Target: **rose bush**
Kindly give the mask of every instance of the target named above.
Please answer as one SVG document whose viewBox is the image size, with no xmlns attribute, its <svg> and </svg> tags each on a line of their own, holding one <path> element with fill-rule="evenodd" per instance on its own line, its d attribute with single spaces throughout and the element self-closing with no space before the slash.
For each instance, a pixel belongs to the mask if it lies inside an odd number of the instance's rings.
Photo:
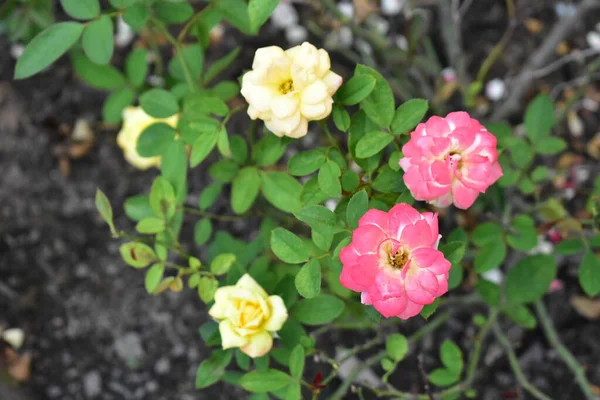
<svg viewBox="0 0 600 400">
<path fill-rule="evenodd" d="M 254 393 L 253 399 L 348 398 L 350 387 L 362 399 L 368 389 L 380 397 L 407 398 L 420 386 L 420 398 L 480 398 L 476 381 L 486 337 L 493 332 L 509 358 L 522 387 L 539 400 L 549 398 L 525 379 L 503 330 L 509 324 L 532 330 L 539 323 L 552 344 L 558 338 L 542 301 L 557 276 L 557 258 L 539 250 L 540 237 L 552 228 L 560 232 L 555 253 L 579 258 L 578 277 L 582 292 L 591 297 L 600 294 L 600 263 L 597 256 L 598 190 L 590 190 L 586 218 L 569 214 L 561 199 L 547 194 L 549 169 L 537 161 L 561 153 L 568 145 L 558 134 L 555 106 L 549 96 L 540 93 L 527 108 L 519 135 L 507 123 L 475 120 L 465 110 L 435 117 L 449 105 L 439 103 L 457 90 L 460 107 L 480 116 L 485 107 L 475 107 L 486 74 L 472 82 L 456 79 L 424 78 L 440 61 L 431 59 L 431 40 L 421 47 L 421 35 L 409 40 L 409 52 L 388 51 L 389 41 L 352 22 L 351 32 L 363 37 L 377 51 L 365 54 L 365 63 L 376 64 L 380 57 L 391 62 L 382 71 L 397 74 L 388 81 L 378 69 L 358 63 L 353 72 L 332 67 L 329 53 L 307 42 L 287 50 L 272 45 L 257 50 L 252 63 L 225 79 L 226 71 L 242 54 L 238 48 L 209 63 L 204 57 L 221 38 L 223 20 L 248 35 L 256 34 L 278 4 L 268 0 L 217 0 L 198 11 L 187 0 L 109 0 L 110 8 L 103 9 L 98 0 L 60 1 L 64 11 L 75 20 L 50 25 L 29 43 L 18 61 L 14 75 L 19 80 L 39 73 L 68 51 L 75 75 L 93 87 L 110 91 L 102 111 L 106 123 L 121 130 L 116 139 L 127 160 L 137 168 L 159 167 L 160 172 L 148 192 L 130 197 L 124 204 L 124 211 L 136 228 L 117 226 L 108 196 L 98 190 L 95 205 L 115 238 L 125 240 L 119 251 L 126 265 L 145 271 L 144 286 L 149 294 L 195 289 L 213 319 L 199 327 L 202 341 L 215 350 L 197 367 L 196 386 L 199 390 L 223 380 Z M 468 334 L 467 341 L 456 335 L 440 344 L 440 362 L 428 358 L 419 367 L 420 380 L 404 388 L 395 387 L 395 370 L 412 371 L 415 361 L 403 361 L 421 349 L 415 342 L 441 326 L 459 310 L 472 314 L 477 335 Z M 352 357 L 365 355 L 367 365 L 379 364 L 384 371 L 381 384 L 353 381 L 356 374 L 342 376 L 340 365 Z M 114 52 L 114 19 L 142 36 L 118 68 L 110 65 Z M 189 170 L 197 167 L 195 174 L 207 174 L 211 182 L 196 193 L 190 193 Z M 396 106 L 396 101 L 435 81 L 437 92 L 422 90 L 433 99 L 409 99 Z M 590 399 L 591 388 L 583 369 L 575 367 L 580 392 Z M 373 337 L 364 345 L 352 334 L 342 335 L 350 327 Z M 324 7 L 344 24 L 350 21 L 327 1 Z M 572 368 L 574 358 L 562 345 L 558 353 Z M 312 134 L 305 150 L 293 139 Z M 333 342 L 347 350 L 336 353 L 323 344 Z M 416 325 L 421 327 L 408 338 L 402 334 Z M 414 12 L 414 26 L 424 26 Z M 257 230 L 245 221 L 259 221 Z M 246 110 L 252 122 L 239 114 Z M 309 121 L 321 121 L 312 130 Z M 459 348 L 458 341 L 474 348 Z M 334 339 L 323 342 L 325 332 Z"/>
</svg>

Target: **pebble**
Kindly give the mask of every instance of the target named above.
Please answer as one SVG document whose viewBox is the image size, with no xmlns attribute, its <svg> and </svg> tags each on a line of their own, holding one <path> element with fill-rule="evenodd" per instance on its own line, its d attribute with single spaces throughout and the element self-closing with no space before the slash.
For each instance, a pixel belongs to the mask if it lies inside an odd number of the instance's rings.
<svg viewBox="0 0 600 400">
<path fill-rule="evenodd" d="M 144 355 L 144 349 L 143 351 L 141 340 L 138 334 L 133 332 L 130 332 L 119 338 L 115 341 L 114 346 L 115 351 L 118 356 L 123 360 L 127 362 L 135 362 L 141 359 Z"/>
<path fill-rule="evenodd" d="M 274 26 L 280 29 L 286 29 L 291 26 L 297 26 L 299 18 L 296 9 L 289 3 L 284 2 L 280 2 L 277 6 L 273 12 L 271 16 L 271 21 Z"/>
<path fill-rule="evenodd" d="M 404 6 L 405 0 L 382 0 L 381 3 L 381 10 L 383 15 L 388 16 L 394 16 L 399 14 Z"/>
<path fill-rule="evenodd" d="M 492 79 L 486 84 L 485 91 L 487 97 L 492 101 L 498 101 L 504 97 L 506 91 L 506 87 L 504 81 L 500 79 Z"/>
<path fill-rule="evenodd" d="M 287 28 L 285 32 L 286 38 L 291 45 L 297 45 L 303 42 L 307 39 L 308 35 L 307 29 L 300 25 L 294 25 Z"/>
<path fill-rule="evenodd" d="M 163 357 L 157 361 L 154 367 L 155 372 L 160 375 L 165 375 L 169 373 L 171 367 L 169 359 Z"/>
<path fill-rule="evenodd" d="M 85 395 L 89 398 L 94 398 L 100 395 L 102 390 L 102 379 L 100 373 L 97 371 L 89 371 L 83 378 L 83 386 Z"/>
</svg>

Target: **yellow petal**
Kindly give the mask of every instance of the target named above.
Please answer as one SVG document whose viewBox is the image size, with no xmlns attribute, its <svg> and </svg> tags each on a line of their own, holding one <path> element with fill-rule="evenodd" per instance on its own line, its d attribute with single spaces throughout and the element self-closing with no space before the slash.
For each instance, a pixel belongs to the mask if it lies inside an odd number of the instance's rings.
<svg viewBox="0 0 600 400">
<path fill-rule="evenodd" d="M 271 314 L 263 328 L 269 331 L 275 332 L 281 329 L 288 317 L 287 309 L 281 297 L 276 295 L 272 295 L 274 296 L 270 296 L 268 300 L 271 307 Z"/>
<path fill-rule="evenodd" d="M 297 95 L 291 93 L 287 95 L 278 96 L 273 99 L 272 107 L 271 108 L 274 116 L 281 119 L 289 117 L 293 115 L 297 111 L 299 104 L 299 99 Z"/>
<path fill-rule="evenodd" d="M 320 78 L 323 78 L 329 71 L 331 67 L 330 58 L 328 53 L 324 49 L 320 49 L 318 50 L 319 58 L 319 64 L 317 74 Z"/>
<path fill-rule="evenodd" d="M 219 323 L 219 329 L 221 337 L 222 347 L 224 349 L 238 347 L 246 346 L 249 342 L 248 338 L 242 336 L 235 330 L 233 324 L 228 320 L 224 320 Z"/>
<path fill-rule="evenodd" d="M 242 288 L 261 296 L 264 298 L 268 297 L 267 293 L 264 290 L 249 274 L 244 274 L 238 281 L 235 286 L 238 288 Z"/>
<path fill-rule="evenodd" d="M 318 104 L 324 101 L 329 96 L 328 92 L 328 88 L 325 83 L 321 80 L 316 80 L 311 84 L 307 87 L 302 90 L 301 94 L 301 98 L 302 104 L 308 104 L 313 105 Z"/>
<path fill-rule="evenodd" d="M 293 138 L 298 138 L 303 137 L 307 134 L 308 130 L 308 120 L 304 117 L 302 117 L 299 124 L 296 128 L 296 129 L 287 134 L 286 136 Z"/>
<path fill-rule="evenodd" d="M 248 338 L 248 343 L 241 347 L 241 351 L 253 358 L 260 357 L 268 353 L 272 347 L 273 343 L 273 339 L 271 335 L 267 332 L 262 332 Z"/>
<path fill-rule="evenodd" d="M 215 301 L 214 305 L 210 308 L 209 313 L 210 316 L 216 319 L 222 319 L 227 317 L 228 313 L 228 309 L 231 308 L 231 297 L 235 290 L 235 286 L 224 286 L 217 289 L 214 296 Z"/>
<path fill-rule="evenodd" d="M 326 85 L 328 89 L 328 93 L 331 97 L 336 92 L 343 82 L 343 78 L 339 75 L 331 71 L 328 71 L 322 79 L 323 81 Z"/>
</svg>

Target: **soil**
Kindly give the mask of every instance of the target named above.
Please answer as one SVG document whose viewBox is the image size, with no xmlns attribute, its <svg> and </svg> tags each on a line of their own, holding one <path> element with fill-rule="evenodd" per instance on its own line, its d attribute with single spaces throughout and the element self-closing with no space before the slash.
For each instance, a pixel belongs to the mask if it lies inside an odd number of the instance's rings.
<svg viewBox="0 0 600 400">
<path fill-rule="evenodd" d="M 114 206 L 116 225 L 132 228 L 120 205 L 128 197 L 148 190 L 156 172 L 139 172 L 126 163 L 115 143 L 116 130 L 106 129 L 100 125 L 102 104 L 106 94 L 90 88 L 73 76 L 67 60 L 62 60 L 44 73 L 25 81 L 11 81 L 15 61 L 8 54 L 9 44 L 0 36 L 0 152 L 0 326 L 21 327 L 27 335 L 23 351 L 32 354 L 31 378 L 19 387 L 0 383 L 0 400 L 69 400 L 92 399 L 109 400 L 150 399 L 157 400 L 238 399 L 247 398 L 246 392 L 227 384 L 218 384 L 200 392 L 194 389 L 196 367 L 210 352 L 199 338 L 198 327 L 207 320 L 205 307 L 193 290 L 150 296 L 144 291 L 142 273 L 124 265 L 118 253 L 119 243 L 111 238 L 107 227 L 97 215 L 94 204 L 96 188 L 102 188 Z M 565 288 L 548 296 L 549 309 L 564 343 L 584 366 L 591 382 L 600 384 L 600 324 L 580 317 L 569 305 L 569 297 L 581 293 L 576 277 L 577 258 L 566 258 L 561 265 L 560 278 L 564 280 Z M 571 374 L 547 343 L 539 328 L 530 331 L 515 328 L 507 332 L 515 346 L 525 375 L 540 389 L 555 399 L 583 399 Z M 410 353 L 405 370 L 397 371 L 389 381 L 406 391 L 421 388 L 416 355 L 423 352 L 427 371 L 438 366 L 437 348 L 444 339 L 451 338 L 468 350 L 476 332 L 471 321 L 475 308 L 452 319 L 445 328 L 428 337 Z M 493 343 L 484 350 L 483 367 L 486 371 L 477 382 L 479 400 L 527 398 L 520 390 L 501 348 Z M 482 58 L 480 52 L 498 41 L 504 30 L 505 11 L 493 0 L 474 2 L 472 13 L 483 16 L 490 5 L 486 20 L 471 17 L 462 27 L 470 33 L 487 28 L 472 41 L 465 40 L 469 65 Z M 67 141 L 64 134 L 81 117 L 89 122 L 95 133 L 95 146 L 85 157 L 70 162 L 70 176 L 62 175 L 55 148 Z M 243 51 L 229 74 L 235 78 L 249 65 L 255 48 L 271 44 L 275 31 L 268 27 L 260 37 L 242 41 Z M 374 333 L 369 331 L 352 333 L 343 332 L 321 339 L 318 346 L 333 356 L 336 344 L 352 345 L 366 342 Z M 513 43 L 504 60 L 496 68 L 495 76 L 512 72 L 537 43 Z M 238 35 L 226 36 L 217 56 L 240 44 Z M 206 183 L 204 171 L 198 171 L 192 178 L 191 189 L 197 193 Z M 353 66 L 335 52 L 333 63 L 346 75 Z M 306 378 L 321 370 L 328 372 L 327 364 L 310 362 Z M 408 334 L 423 324 L 415 319 L 402 326 L 402 332 Z M 577 73 L 569 69 L 566 76 L 554 77 L 553 85 Z M 244 226 L 227 226 L 235 235 L 248 229 Z M 334 380 L 323 397 L 327 397 L 341 382 Z M 554 23 L 554 15 L 546 12 L 543 22 Z M 552 1 L 540 1 L 540 9 Z M 286 46 L 280 35 L 277 44 Z M 581 34 L 573 42 L 581 42 Z"/>
</svg>

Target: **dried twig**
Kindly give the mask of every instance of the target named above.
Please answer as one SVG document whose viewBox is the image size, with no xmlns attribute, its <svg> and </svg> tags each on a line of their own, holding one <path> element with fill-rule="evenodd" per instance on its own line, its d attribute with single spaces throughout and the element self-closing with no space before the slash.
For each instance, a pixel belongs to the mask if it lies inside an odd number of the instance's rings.
<svg viewBox="0 0 600 400">
<path fill-rule="evenodd" d="M 532 55 L 527 62 L 525 66 L 515 80 L 509 95 L 499 106 L 492 115 L 492 119 L 497 120 L 505 119 L 514 112 L 519 111 L 525 94 L 531 85 L 535 77 L 534 72 L 548 63 L 554 52 L 557 45 L 569 35 L 572 31 L 583 19 L 586 13 L 595 8 L 600 7 L 600 1 L 596 0 L 583 0 L 574 15 L 562 19 L 553 29 L 542 44 Z"/>
<path fill-rule="evenodd" d="M 428 376 L 426 371 L 424 367 L 423 353 L 421 352 L 420 352 L 417 357 L 418 362 L 418 366 L 421 376 L 423 380 L 425 390 L 427 395 L 429 396 L 430 400 L 434 400 L 434 396 L 433 391 L 432 391 L 428 381 Z"/>
</svg>

